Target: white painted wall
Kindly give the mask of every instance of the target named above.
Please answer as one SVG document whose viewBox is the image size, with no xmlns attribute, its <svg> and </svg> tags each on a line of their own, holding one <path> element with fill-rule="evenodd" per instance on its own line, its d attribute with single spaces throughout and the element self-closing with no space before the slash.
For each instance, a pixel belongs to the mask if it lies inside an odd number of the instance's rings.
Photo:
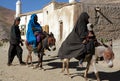
<svg viewBox="0 0 120 81">
<path fill-rule="evenodd" d="M 27 19 L 26 21 L 27 17 L 26 19 L 27 16 L 22 16 L 21 18 L 20 25 L 26 25 Z"/>
<path fill-rule="evenodd" d="M 41 26 L 44 26 L 43 17 L 43 13 L 39 13 L 37 14 L 38 18 L 38 24 L 39 22 Z"/>
<path fill-rule="evenodd" d="M 57 41 L 61 40 L 60 39 L 60 23 L 58 22 L 62 21 L 63 23 L 63 34 L 62 38 L 63 37 L 61 41 L 64 41 L 65 39 L 72 30 L 77 19 L 77 17 L 78 17 L 80 12 L 79 5 L 77 7 L 75 4 L 67 5 L 58 9 L 55 9 L 54 7 L 54 3 L 49 4 L 48 6 L 44 7 L 42 12 L 38 13 L 36 13 L 38 17 L 38 21 L 41 25 L 42 26 L 49 25 L 49 32 L 52 32 L 54 35 Z M 26 16 L 26 21 L 25 20 L 25 16 L 23 16 L 21 17 L 21 21 L 20 25 L 25 24 L 25 21 L 26 23 L 26 31 L 27 29 L 28 23 L 30 19 L 31 14 Z M 78 8 L 78 9 L 75 8 L 79 7 Z M 75 13 L 78 12 L 79 12 L 79 13 Z M 34 12 L 33 13 L 34 15 Z"/>
</svg>

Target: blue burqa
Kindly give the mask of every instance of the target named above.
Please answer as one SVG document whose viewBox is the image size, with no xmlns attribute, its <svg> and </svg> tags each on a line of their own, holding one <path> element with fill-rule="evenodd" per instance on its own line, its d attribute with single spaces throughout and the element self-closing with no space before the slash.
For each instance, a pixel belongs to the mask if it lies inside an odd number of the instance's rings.
<svg viewBox="0 0 120 81">
<path fill-rule="evenodd" d="M 36 41 L 36 36 L 34 34 L 35 31 L 32 30 L 33 26 L 36 30 L 37 31 L 41 32 L 42 27 L 41 27 L 39 23 L 35 22 L 34 18 L 38 16 L 36 14 L 32 14 L 34 15 L 31 15 L 31 19 L 29 20 L 28 27 L 26 35 L 26 38 L 28 43 L 34 45 L 32 46 L 36 47 L 37 39 Z"/>
</svg>

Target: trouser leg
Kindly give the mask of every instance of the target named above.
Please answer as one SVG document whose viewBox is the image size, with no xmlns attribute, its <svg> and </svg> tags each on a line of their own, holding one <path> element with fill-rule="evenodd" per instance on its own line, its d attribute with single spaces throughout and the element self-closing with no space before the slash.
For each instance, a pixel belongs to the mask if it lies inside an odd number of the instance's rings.
<svg viewBox="0 0 120 81">
<path fill-rule="evenodd" d="M 90 40 L 87 45 L 87 53 L 94 54 L 95 53 L 95 49 L 94 40 Z"/>
<path fill-rule="evenodd" d="M 82 54 L 80 57 L 82 58 L 79 60 L 79 64 L 82 64 L 85 58 L 85 54 Z"/>
<path fill-rule="evenodd" d="M 15 56 L 15 49 L 14 45 L 10 45 L 8 52 L 8 64 L 11 64 Z"/>
<path fill-rule="evenodd" d="M 22 60 L 22 55 L 23 51 L 21 47 L 19 45 L 17 47 L 16 45 L 17 55 L 18 58 L 20 63 L 24 62 Z"/>
</svg>

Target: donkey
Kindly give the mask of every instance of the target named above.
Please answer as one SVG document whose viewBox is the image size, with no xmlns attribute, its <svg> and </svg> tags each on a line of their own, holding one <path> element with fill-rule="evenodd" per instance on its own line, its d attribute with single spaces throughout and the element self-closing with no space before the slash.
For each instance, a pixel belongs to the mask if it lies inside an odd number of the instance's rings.
<svg viewBox="0 0 120 81">
<path fill-rule="evenodd" d="M 55 47 L 56 40 L 52 32 L 50 34 L 46 33 L 44 34 L 47 36 L 41 36 L 43 37 L 41 42 L 39 42 L 37 48 L 37 52 L 36 53 L 38 54 L 36 54 L 38 57 L 38 64 L 33 68 L 38 68 L 40 66 L 41 69 L 45 69 L 42 67 L 43 58 L 44 52 L 44 50 L 48 50 L 51 51 L 51 50 L 55 51 L 56 49 L 56 45 Z M 29 45 L 26 41 L 25 44 L 26 42 L 26 47 L 28 51 L 28 54 L 29 52 L 27 59 L 26 60 L 27 64 L 29 59 L 30 59 L 32 65 L 33 65 L 32 62 L 32 58 L 31 53 L 32 55 L 33 49 L 31 45 Z"/>
<path fill-rule="evenodd" d="M 101 81 L 100 80 L 98 73 L 98 70 L 97 72 L 95 64 L 98 57 L 103 57 L 106 62 L 107 63 L 109 67 L 113 67 L 113 63 L 114 55 L 113 51 L 111 47 L 107 45 L 102 42 L 103 43 L 100 43 L 96 41 L 95 54 L 94 55 L 90 54 L 87 54 L 86 57 L 87 64 L 86 69 L 84 75 L 84 76 L 87 81 L 87 77 L 88 71 L 90 67 L 90 65 L 93 65 L 95 74 L 97 78 L 97 81 Z M 69 63 L 70 59 L 66 58 L 62 59 L 63 64 L 62 62 L 63 66 L 62 64 L 62 71 L 63 73 L 65 69 L 65 65 L 66 67 L 67 73 L 70 77 L 69 72 Z M 89 33 L 90 35 L 92 30 L 93 32 L 93 25 L 90 23 L 87 24 L 87 28 L 89 31 Z"/>
<path fill-rule="evenodd" d="M 86 69 L 84 75 L 84 76 L 87 81 L 87 75 L 91 64 L 93 66 L 95 75 L 96 75 L 97 81 L 100 81 L 99 74 L 98 76 L 98 71 L 96 69 L 96 64 L 95 66 L 97 58 L 99 57 L 103 57 L 104 61 L 108 64 L 108 67 L 112 68 L 113 67 L 113 63 L 114 55 L 112 48 L 104 44 L 101 46 L 99 46 L 95 47 L 95 55 L 89 55 L 89 53 L 87 57 L 86 55 L 87 59 L 86 57 L 87 64 Z M 69 65 L 70 59 L 65 58 L 63 59 L 62 60 L 63 64 L 62 62 L 63 66 L 62 64 L 62 72 L 64 72 L 65 71 L 65 67 L 66 65 L 67 75 L 70 76 L 69 71 Z"/>
</svg>

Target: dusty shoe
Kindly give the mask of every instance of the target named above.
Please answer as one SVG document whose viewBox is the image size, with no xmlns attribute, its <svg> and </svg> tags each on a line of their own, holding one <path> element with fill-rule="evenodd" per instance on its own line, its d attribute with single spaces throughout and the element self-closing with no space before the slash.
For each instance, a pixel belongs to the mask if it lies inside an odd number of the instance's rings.
<svg viewBox="0 0 120 81">
<path fill-rule="evenodd" d="M 35 67 L 33 66 L 35 65 L 32 64 L 28 65 L 28 67 Z"/>
<path fill-rule="evenodd" d="M 24 62 L 20 62 L 20 65 L 26 65 L 26 63 Z"/>
<path fill-rule="evenodd" d="M 11 63 L 7 63 L 8 67 L 9 66 L 13 65 Z"/>
</svg>

